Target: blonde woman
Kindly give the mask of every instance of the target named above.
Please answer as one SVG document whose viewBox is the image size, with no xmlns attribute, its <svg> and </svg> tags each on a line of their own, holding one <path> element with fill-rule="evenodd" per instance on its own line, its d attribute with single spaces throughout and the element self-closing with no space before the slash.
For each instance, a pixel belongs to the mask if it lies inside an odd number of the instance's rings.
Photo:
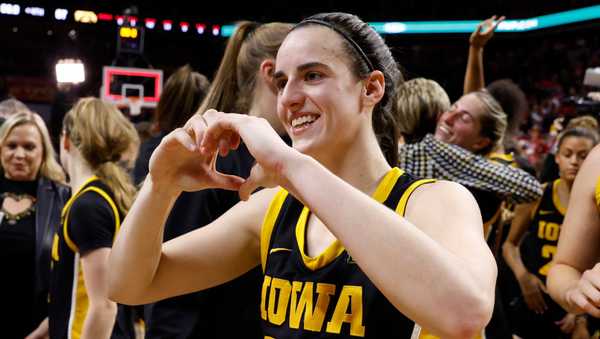
<svg viewBox="0 0 600 339">
<path fill-rule="evenodd" d="M 3 306 L 11 310 L 3 318 L 2 337 L 23 337 L 31 332 L 39 321 L 47 315 L 46 300 L 49 276 L 51 242 L 54 231 L 53 225 L 59 224 L 61 207 L 69 194 L 67 188 L 60 183 L 64 181 L 64 174 L 54 157 L 55 153 L 52 147 L 47 129 L 41 117 L 35 113 L 24 111 L 10 115 L 0 130 L 1 159 L 0 174 L 0 256 L 5 272 L 10 272 L 11 279 L 0 279 L 0 294 Z"/>
</svg>

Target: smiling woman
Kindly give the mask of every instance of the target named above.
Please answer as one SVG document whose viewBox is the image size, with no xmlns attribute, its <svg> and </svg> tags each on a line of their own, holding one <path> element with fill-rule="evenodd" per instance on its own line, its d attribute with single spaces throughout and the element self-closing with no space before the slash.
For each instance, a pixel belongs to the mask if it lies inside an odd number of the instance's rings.
<svg viewBox="0 0 600 339">
<path fill-rule="evenodd" d="M 0 194 L 1 211 L 0 216 L 0 259 L 3 263 L 3 268 L 16 279 L 1 279 L 0 284 L 0 296 L 4 305 L 12 310 L 6 316 L 2 331 L 5 337 L 24 337 L 34 330 L 36 324 L 46 316 L 46 299 L 48 288 L 51 240 L 54 230 L 53 226 L 59 222 L 60 211 L 68 193 L 67 189 L 60 184 L 64 179 L 64 175 L 59 165 L 54 159 L 54 153 L 45 124 L 39 115 L 31 112 L 20 112 L 9 117 L 0 130 L 1 159 Z"/>
<path fill-rule="evenodd" d="M 481 220 L 472 196 L 460 185 L 442 181 L 418 180 L 395 166 L 397 155 L 397 131 L 390 107 L 394 90 L 402 75 L 383 40 L 370 26 L 352 14 L 324 12 L 304 20 L 287 35 L 276 57 L 277 113 L 285 130 L 290 134 L 294 147 L 287 146 L 264 118 L 209 110 L 190 119 L 185 127 L 168 134 L 152 156 L 149 175 L 131 209 L 111 253 L 109 279 L 110 297 L 122 303 L 142 303 L 216 286 L 261 264 L 263 274 L 260 314 L 265 338 L 390 338 L 408 338 L 419 333 L 420 325 L 445 338 L 470 338 L 480 331 L 490 318 L 496 272 L 493 258 L 483 239 Z M 214 187 L 238 191 L 243 200 L 206 227 L 162 244 L 162 232 L 172 204 L 183 191 L 201 190 Z M 225 155 L 243 141 L 257 162 L 247 179 L 218 173 L 213 164 L 218 153 Z M 270 188 L 251 194 L 259 186 Z"/>
</svg>

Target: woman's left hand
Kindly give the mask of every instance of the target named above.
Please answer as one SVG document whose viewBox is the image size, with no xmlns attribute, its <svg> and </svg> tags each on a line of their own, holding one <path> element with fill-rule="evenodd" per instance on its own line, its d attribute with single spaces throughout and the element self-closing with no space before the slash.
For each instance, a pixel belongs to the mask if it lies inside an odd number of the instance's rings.
<svg viewBox="0 0 600 339">
<path fill-rule="evenodd" d="M 200 145 L 201 151 L 206 153 L 219 152 L 222 156 L 238 145 L 240 137 L 256 161 L 250 175 L 240 189 L 239 193 L 242 200 L 247 200 L 252 192 L 259 187 L 266 187 L 285 186 L 289 182 L 286 178 L 289 161 L 299 153 L 285 143 L 265 119 L 239 114 L 210 111 L 203 115 L 208 126 Z"/>
</svg>

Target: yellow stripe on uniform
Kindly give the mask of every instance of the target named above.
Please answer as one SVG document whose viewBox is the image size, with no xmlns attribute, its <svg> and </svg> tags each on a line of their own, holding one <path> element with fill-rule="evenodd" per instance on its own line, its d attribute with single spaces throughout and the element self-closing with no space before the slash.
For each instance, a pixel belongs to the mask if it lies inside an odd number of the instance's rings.
<svg viewBox="0 0 600 339">
<path fill-rule="evenodd" d="M 115 230 L 113 238 L 113 243 L 116 238 L 118 232 L 120 228 L 120 223 L 121 223 L 119 214 L 118 209 L 112 198 L 103 190 L 99 188 L 94 186 L 90 186 L 73 196 L 73 200 L 69 206 L 74 202 L 76 198 L 87 192 L 93 191 L 98 194 L 107 201 L 111 208 L 113 212 L 115 219 Z M 71 250 L 75 252 L 79 252 L 78 248 L 74 242 L 73 242 L 68 233 L 68 212 L 64 218 L 63 229 L 65 241 Z"/>
<path fill-rule="evenodd" d="M 268 254 L 269 249 L 268 249 L 272 233 L 274 226 L 283 204 L 288 194 L 288 192 L 284 189 L 280 189 L 272 200 L 266 213 L 263 222 L 261 229 L 260 245 L 261 251 L 261 264 L 264 274 L 266 266 L 266 261 Z"/>
<path fill-rule="evenodd" d="M 402 216 L 406 215 L 405 214 L 407 204 L 409 199 L 411 195 L 416 189 L 424 184 L 431 183 L 437 181 L 434 179 L 421 179 L 412 183 L 406 190 L 402 195 L 396 209 L 396 213 L 397 213 Z"/>
<path fill-rule="evenodd" d="M 597 207 L 600 209 L 600 177 L 599 175 L 595 188 L 595 199 Z"/>
</svg>

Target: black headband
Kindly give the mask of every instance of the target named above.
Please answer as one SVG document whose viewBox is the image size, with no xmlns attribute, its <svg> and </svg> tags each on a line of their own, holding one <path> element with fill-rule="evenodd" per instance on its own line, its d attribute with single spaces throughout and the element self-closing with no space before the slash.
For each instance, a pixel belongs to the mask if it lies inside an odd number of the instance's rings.
<svg viewBox="0 0 600 339">
<path fill-rule="evenodd" d="M 322 20 L 316 19 L 307 19 L 300 22 L 296 27 L 309 23 L 319 24 L 320 25 L 325 26 L 333 30 L 342 36 L 355 50 L 359 54 L 363 60 L 368 66 L 370 71 L 375 70 L 372 63 L 364 52 L 358 44 L 349 36 L 341 30 L 330 23 Z"/>
</svg>

